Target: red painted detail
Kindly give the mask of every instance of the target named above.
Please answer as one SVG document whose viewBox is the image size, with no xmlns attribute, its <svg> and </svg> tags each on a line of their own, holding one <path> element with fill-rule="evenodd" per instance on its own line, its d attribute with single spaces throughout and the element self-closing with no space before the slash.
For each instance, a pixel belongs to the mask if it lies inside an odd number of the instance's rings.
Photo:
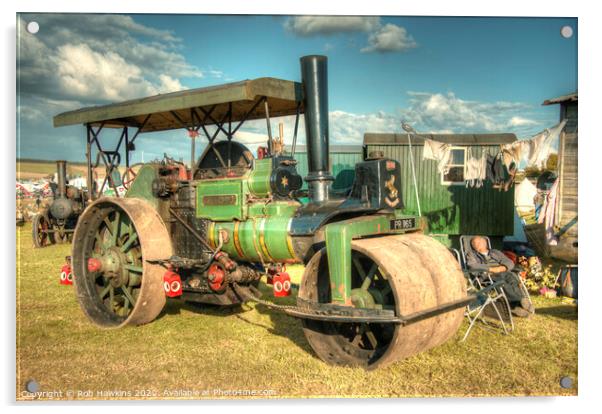
<svg viewBox="0 0 602 414">
<path fill-rule="evenodd" d="M 396 166 L 394 161 L 387 161 L 386 163 L 386 167 L 387 171 L 389 171 L 394 170 Z"/>
<path fill-rule="evenodd" d="M 199 136 L 199 132 L 195 130 L 188 130 L 188 136 L 191 138 L 195 138 Z"/>
<path fill-rule="evenodd" d="M 291 282 L 290 277 L 287 272 L 281 272 L 273 276 L 273 291 L 275 297 L 285 297 L 291 295 Z"/>
<path fill-rule="evenodd" d="M 88 260 L 87 267 L 89 272 L 96 272 L 102 269 L 102 263 L 99 259 L 95 258 L 89 258 Z"/>
<path fill-rule="evenodd" d="M 220 291 L 223 287 L 226 277 L 224 269 L 217 263 L 213 263 L 209 268 L 207 275 L 209 282 L 210 288 L 214 291 Z"/>
<path fill-rule="evenodd" d="M 165 293 L 167 297 L 177 297 L 182 295 L 182 286 L 181 277 L 175 272 L 171 270 L 167 270 L 163 277 L 163 285 Z"/>
<path fill-rule="evenodd" d="M 185 166 L 181 165 L 178 168 L 178 178 L 181 180 L 187 180 L 189 176 L 189 174 Z"/>
<path fill-rule="evenodd" d="M 280 263 L 275 263 L 277 264 L 272 264 L 267 267 L 267 269 L 266 273 L 267 279 L 266 283 L 270 285 L 273 285 L 273 280 L 274 276 L 286 270 L 286 266 L 285 265 Z"/>
<path fill-rule="evenodd" d="M 60 284 L 65 285 L 72 285 L 73 283 L 73 278 L 71 266 L 68 264 L 64 264 L 61 269 L 60 278 Z"/>
<path fill-rule="evenodd" d="M 515 265 L 517 262 L 518 258 L 516 254 L 514 252 L 505 250 L 504 252 L 503 250 L 504 255 L 506 255 Z"/>
</svg>

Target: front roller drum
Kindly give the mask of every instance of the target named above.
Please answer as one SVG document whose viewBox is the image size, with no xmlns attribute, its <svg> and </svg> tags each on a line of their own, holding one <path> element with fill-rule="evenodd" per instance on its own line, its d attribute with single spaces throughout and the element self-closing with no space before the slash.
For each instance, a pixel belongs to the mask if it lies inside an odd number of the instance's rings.
<svg viewBox="0 0 602 414">
<path fill-rule="evenodd" d="M 142 199 L 110 198 L 101 198 L 90 204 L 79 219 L 74 235 L 72 258 L 75 289 L 81 308 L 91 321 L 102 328 L 116 328 L 128 325 L 138 325 L 150 322 L 156 318 L 164 306 L 166 301 L 163 286 L 163 275 L 166 269 L 155 261 L 170 258 L 173 252 L 169 234 L 161 218 L 153 207 Z"/>
<path fill-rule="evenodd" d="M 445 246 L 430 237 L 418 233 L 352 240 L 352 289 L 351 300 L 355 307 L 386 309 L 394 310 L 397 316 L 409 315 L 466 297 L 466 282 L 458 263 Z M 405 326 L 391 323 L 346 323 L 303 319 L 303 328 L 307 339 L 318 356 L 329 364 L 360 366 L 370 369 L 381 367 L 442 344 L 454 335 L 462 323 L 464 310 L 461 308 Z M 327 304 L 331 301 L 331 289 L 339 288 L 330 284 L 326 251 L 322 249 L 312 257 L 306 267 L 299 293 L 300 298 Z"/>
</svg>

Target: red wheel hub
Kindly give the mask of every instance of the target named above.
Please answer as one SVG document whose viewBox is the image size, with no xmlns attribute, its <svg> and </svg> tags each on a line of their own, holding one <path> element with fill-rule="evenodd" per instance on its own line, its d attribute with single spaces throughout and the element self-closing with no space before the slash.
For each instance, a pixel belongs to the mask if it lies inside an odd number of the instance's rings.
<svg viewBox="0 0 602 414">
<path fill-rule="evenodd" d="M 223 287 L 226 278 L 225 272 L 219 264 L 213 263 L 209 268 L 207 275 L 209 282 L 210 288 L 214 291 L 220 291 Z"/>
<path fill-rule="evenodd" d="M 87 268 L 89 272 L 95 272 L 99 271 L 102 267 L 102 263 L 99 259 L 95 258 L 89 258 L 87 264 Z"/>
</svg>

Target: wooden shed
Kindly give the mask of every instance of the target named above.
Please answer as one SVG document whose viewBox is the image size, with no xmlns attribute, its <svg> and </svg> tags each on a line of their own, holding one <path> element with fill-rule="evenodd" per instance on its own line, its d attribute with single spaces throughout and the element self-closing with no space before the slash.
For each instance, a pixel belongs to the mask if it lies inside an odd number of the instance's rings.
<svg viewBox="0 0 602 414">
<path fill-rule="evenodd" d="M 459 235 L 468 234 L 480 234 L 490 236 L 495 246 L 500 247 L 503 237 L 514 233 L 514 186 L 507 191 L 496 189 L 486 180 L 481 188 L 467 187 L 464 178 L 465 165 L 468 154 L 479 158 L 484 152 L 495 156 L 499 153 L 501 145 L 513 142 L 518 138 L 513 134 L 422 134 L 418 136 L 412 136 L 411 141 L 421 213 L 426 218 L 430 234 L 435 235 L 446 244 L 457 247 Z M 366 156 L 374 151 L 381 151 L 384 156 L 400 161 L 402 169 L 402 177 L 403 199 L 408 211 L 417 215 L 418 211 L 410 157 L 410 147 L 407 134 L 365 133 L 364 138 L 364 152 Z M 455 172 L 452 177 L 442 175 L 438 170 L 436 161 L 423 158 L 424 142 L 426 138 L 450 144 L 453 152 L 452 161 Z"/>
<path fill-rule="evenodd" d="M 578 94 L 576 92 L 571 94 L 562 96 L 544 101 L 542 105 L 560 105 L 560 121 L 567 119 L 566 125 L 560 136 L 558 159 L 558 176 L 559 182 L 555 218 L 557 229 L 556 234 L 559 238 L 557 246 L 550 246 L 550 255 L 571 263 L 577 263 L 578 255 Z"/>
</svg>

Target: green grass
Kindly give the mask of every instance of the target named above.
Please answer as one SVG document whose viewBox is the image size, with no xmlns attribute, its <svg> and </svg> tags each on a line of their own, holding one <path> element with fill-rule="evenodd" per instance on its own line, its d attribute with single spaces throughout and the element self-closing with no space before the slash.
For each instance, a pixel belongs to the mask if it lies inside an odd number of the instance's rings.
<svg viewBox="0 0 602 414">
<path fill-rule="evenodd" d="M 374 372 L 361 369 L 328 366 L 316 357 L 305 340 L 300 321 L 258 305 L 246 305 L 239 311 L 190 305 L 174 300 L 170 301 L 158 319 L 148 325 L 117 330 L 101 330 L 90 323 L 79 309 L 72 287 L 59 284 L 59 271 L 65 256 L 69 254 L 69 245 L 57 245 L 37 250 L 32 248 L 30 223 L 18 229 L 17 334 L 17 399 L 23 399 L 21 392 L 28 380 L 34 379 L 43 391 L 62 391 L 64 399 L 68 390 L 92 391 L 78 398 L 96 398 L 99 391 L 123 391 L 135 398 L 137 391 L 148 390 L 154 398 L 170 397 L 164 391 L 190 390 L 198 394 L 190 395 L 180 392 L 181 398 L 227 398 L 214 390 L 270 390 L 270 397 L 351 397 L 551 395 L 577 395 L 577 308 L 555 299 L 534 298 L 538 313 L 529 320 L 516 320 L 516 333 L 506 337 L 476 328 L 465 343 L 458 342 L 467 327 L 466 322 L 453 339 L 441 346 Z M 562 389 L 558 383 L 562 376 L 571 376 L 576 384 L 572 389 Z M 273 299 L 280 303 L 293 303 L 293 298 Z M 300 268 L 292 269 L 294 279 L 299 280 Z M 262 285 L 262 290 L 269 294 L 269 289 Z"/>
<path fill-rule="evenodd" d="M 16 160 L 16 166 L 17 178 L 37 178 L 54 175 L 58 169 L 55 161 L 33 160 L 24 160 Z M 67 175 L 84 175 L 86 169 L 86 165 L 82 163 L 77 163 L 67 162 Z"/>
</svg>

